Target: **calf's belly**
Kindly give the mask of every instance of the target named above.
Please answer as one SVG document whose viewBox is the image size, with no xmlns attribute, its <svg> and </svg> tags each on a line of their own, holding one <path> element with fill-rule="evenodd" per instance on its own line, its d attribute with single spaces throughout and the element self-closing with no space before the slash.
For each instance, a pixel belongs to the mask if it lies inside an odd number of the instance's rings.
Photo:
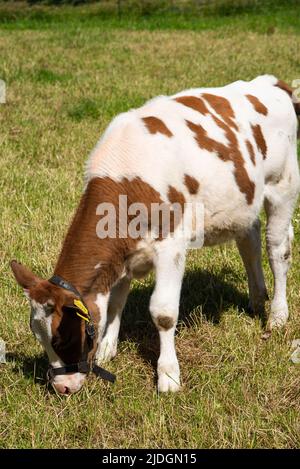
<svg viewBox="0 0 300 469">
<path fill-rule="evenodd" d="M 204 220 L 204 246 L 210 246 L 230 241 L 246 233 L 257 219 L 259 215 L 259 208 L 255 209 L 242 209 L 238 215 L 231 212 L 225 212 L 216 216 L 206 216 Z"/>
</svg>

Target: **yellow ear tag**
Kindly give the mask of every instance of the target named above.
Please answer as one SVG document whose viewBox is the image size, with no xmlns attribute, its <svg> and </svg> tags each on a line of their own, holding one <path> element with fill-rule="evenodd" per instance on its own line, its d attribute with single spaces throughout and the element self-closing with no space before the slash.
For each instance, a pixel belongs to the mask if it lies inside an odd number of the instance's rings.
<svg viewBox="0 0 300 469">
<path fill-rule="evenodd" d="M 87 309 L 84 305 L 81 300 L 76 300 L 75 298 L 74 303 L 74 305 L 84 314 L 87 316 L 89 316 L 88 310 Z M 77 312 L 76 314 L 83 319 L 89 322 L 89 317 L 85 317 L 81 315 L 81 314 Z"/>
</svg>

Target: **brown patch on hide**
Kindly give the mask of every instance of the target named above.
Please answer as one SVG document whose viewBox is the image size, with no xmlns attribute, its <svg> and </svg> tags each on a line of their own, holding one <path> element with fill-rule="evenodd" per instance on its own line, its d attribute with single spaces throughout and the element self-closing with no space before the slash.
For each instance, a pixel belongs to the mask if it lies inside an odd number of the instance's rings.
<svg viewBox="0 0 300 469">
<path fill-rule="evenodd" d="M 254 166 L 255 164 L 256 166 L 255 155 L 254 149 L 252 143 L 248 140 L 246 140 L 246 144 L 249 155 Z"/>
<path fill-rule="evenodd" d="M 168 198 L 171 204 L 175 204 L 176 203 L 181 205 L 182 211 L 184 209 L 185 199 L 184 195 L 175 188 L 173 186 L 169 186 L 168 193 Z"/>
<path fill-rule="evenodd" d="M 186 174 L 184 176 L 184 183 L 186 186 L 190 194 L 193 195 L 197 194 L 200 185 L 198 181 L 193 177 Z"/>
<path fill-rule="evenodd" d="M 257 124 L 258 125 L 251 125 L 252 132 L 257 146 L 263 156 L 263 159 L 266 159 L 267 153 L 267 145 L 262 132 L 261 127 L 261 126 Z"/>
<path fill-rule="evenodd" d="M 209 111 L 203 100 L 197 97 L 193 96 L 183 96 L 175 98 L 175 101 L 185 106 L 189 107 L 198 112 L 199 112 L 204 115 L 209 113 Z"/>
<path fill-rule="evenodd" d="M 256 112 L 266 116 L 268 114 L 268 110 L 266 106 L 255 96 L 248 94 L 246 97 L 250 103 L 251 103 L 254 108 Z"/>
<path fill-rule="evenodd" d="M 127 208 L 136 203 L 142 204 L 146 209 L 146 218 L 143 220 L 146 230 L 152 228 L 151 221 L 155 224 L 159 239 L 176 229 L 178 222 L 175 218 L 169 204 L 163 201 L 159 192 L 139 177 L 130 180 L 123 178 L 120 182 L 109 177 L 95 178 L 90 181 L 81 199 L 79 206 L 69 229 L 54 273 L 59 275 L 77 287 L 82 294 L 89 293 L 107 293 L 112 285 L 119 277 L 123 269 L 127 257 L 136 250 L 136 245 L 140 238 L 134 239 L 127 235 L 128 225 L 136 215 L 128 215 L 126 209 L 121 221 L 120 214 L 123 209 L 119 205 L 121 195 L 127 195 Z M 115 208 L 116 220 L 116 236 L 100 239 L 97 235 L 97 224 L 104 215 L 96 215 L 97 207 L 102 203 L 109 204 Z M 185 201 L 183 194 L 170 185 L 168 194 L 170 203 L 178 202 L 182 208 Z M 165 232 L 161 217 L 157 215 L 162 205 L 169 217 L 168 233 Z M 102 265 L 98 270 L 94 268 L 96 264 Z"/>
<path fill-rule="evenodd" d="M 208 136 L 207 132 L 201 125 L 197 125 L 189 121 L 186 121 L 189 128 L 194 133 L 196 142 L 198 143 L 199 147 L 213 153 L 216 153 L 221 160 L 225 162 L 230 161 L 234 164 L 234 176 L 240 190 L 245 196 L 248 204 L 250 205 L 253 201 L 255 190 L 255 184 L 250 179 L 246 170 L 244 160 L 240 150 L 237 138 L 235 134 L 229 126 L 218 118 L 214 116 L 213 117 L 216 123 L 224 132 L 228 141 L 227 145 L 217 141 Z"/>
<path fill-rule="evenodd" d="M 148 116 L 150 117 L 143 117 L 142 119 L 144 122 L 149 132 L 152 134 L 160 133 L 168 137 L 172 137 L 173 135 L 172 133 L 164 123 L 163 121 L 158 118 L 153 116 Z"/>
<path fill-rule="evenodd" d="M 158 316 L 156 320 L 156 323 L 159 330 L 165 330 L 165 331 L 170 329 L 174 326 L 174 322 L 172 318 L 167 316 Z"/>
<path fill-rule="evenodd" d="M 238 127 L 234 120 L 235 116 L 234 112 L 230 103 L 226 98 L 220 96 L 207 93 L 202 93 L 202 96 L 216 113 L 220 116 L 227 125 L 231 128 L 238 131 Z"/>
</svg>

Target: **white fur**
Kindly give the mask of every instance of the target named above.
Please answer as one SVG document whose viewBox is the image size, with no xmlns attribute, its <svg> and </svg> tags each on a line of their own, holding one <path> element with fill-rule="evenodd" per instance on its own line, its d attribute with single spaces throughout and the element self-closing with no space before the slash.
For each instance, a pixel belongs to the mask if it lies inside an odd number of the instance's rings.
<svg viewBox="0 0 300 469">
<path fill-rule="evenodd" d="M 104 334 L 107 323 L 107 310 L 109 298 L 110 294 L 106 294 L 98 293 L 95 302 L 99 312 L 100 320 L 98 327 L 98 345 L 96 355 L 96 360 L 99 364 L 101 361 L 102 355 L 101 348 L 101 344 L 103 344 L 103 343 L 102 339 Z"/>
<path fill-rule="evenodd" d="M 289 264 L 292 233 L 290 222 L 296 198 L 299 191 L 299 173 L 297 161 L 296 142 L 297 121 L 291 100 L 287 93 L 275 86 L 277 78 L 265 75 L 248 82 L 240 81 L 218 88 L 187 90 L 170 97 L 162 96 L 150 101 L 140 108 L 116 117 L 106 131 L 87 162 L 86 185 L 91 178 L 108 176 L 119 182 L 124 176 L 131 180 L 138 176 L 160 193 L 162 200 L 167 201 L 169 184 L 182 192 L 187 202 L 204 204 L 204 241 L 207 246 L 232 239 L 236 240 L 248 274 L 250 302 L 253 309 L 259 309 L 264 301 L 266 292 L 261 263 L 260 229 L 257 221 L 261 208 L 265 204 L 268 219 L 267 234 L 268 251 L 275 282 L 275 292 L 271 307 L 270 327 L 284 324 L 288 316 L 286 296 L 286 277 Z M 187 246 L 185 239 L 174 241 L 171 237 L 155 245 L 146 239 L 128 270 L 127 284 L 114 287 L 111 310 L 108 314 L 108 326 L 97 353 L 99 362 L 115 356 L 121 313 L 128 293 L 129 280 L 141 259 L 147 259 L 153 262 L 156 275 L 156 283 L 150 304 L 150 310 L 154 323 L 161 316 L 172 318 L 175 326 L 167 330 L 159 330 L 161 351 L 158 363 L 158 387 L 160 391 L 176 391 L 180 386 L 179 368 L 174 345 L 174 335 L 178 313 L 179 299 Z M 199 148 L 193 133 L 186 124 L 186 120 L 202 126 L 210 137 L 224 144 L 228 143 L 224 132 L 209 115 L 204 115 L 172 99 L 181 96 L 200 96 L 203 91 L 225 97 L 232 106 L 239 131 L 235 132 L 250 180 L 255 184 L 255 194 L 252 203 L 248 204 L 235 179 L 233 162 L 223 162 L 217 154 Z M 173 134 L 171 138 L 159 133 L 151 134 L 141 118 L 151 116 L 161 119 Z M 259 123 L 267 145 L 267 156 L 265 160 L 256 145 L 251 128 Z M 199 181 L 200 189 L 196 196 L 191 196 L 184 184 L 184 174 L 195 177 Z M 244 95 L 253 94 L 268 108 L 268 116 L 259 114 Z M 245 143 L 246 139 L 252 143 L 255 153 L 256 165 L 252 163 Z M 104 314 L 102 321 L 106 322 L 106 308 L 108 300 L 100 297 L 96 300 Z M 120 295 L 120 302 L 115 307 L 115 299 Z"/>
<path fill-rule="evenodd" d="M 31 315 L 30 324 L 32 331 L 36 337 L 43 346 L 48 356 L 50 364 L 55 368 L 63 367 L 65 364 L 58 356 L 55 352 L 51 344 L 52 338 L 52 332 L 51 328 L 52 318 L 52 314 L 47 313 L 47 305 L 38 303 L 34 300 L 30 299 L 31 305 Z M 51 383 L 54 388 L 60 393 L 64 394 L 64 388 L 67 387 L 70 393 L 77 392 L 82 386 L 85 379 L 85 374 L 79 373 L 72 373 L 67 375 L 61 375 L 55 376 Z"/>
<path fill-rule="evenodd" d="M 117 347 L 121 318 L 122 311 L 125 305 L 128 293 L 129 292 L 130 280 L 127 276 L 123 276 L 113 287 L 111 291 L 107 311 L 105 329 L 105 334 L 103 338 L 99 338 L 99 344 L 96 356 L 96 361 L 100 364 L 114 358 L 117 352 Z"/>
</svg>

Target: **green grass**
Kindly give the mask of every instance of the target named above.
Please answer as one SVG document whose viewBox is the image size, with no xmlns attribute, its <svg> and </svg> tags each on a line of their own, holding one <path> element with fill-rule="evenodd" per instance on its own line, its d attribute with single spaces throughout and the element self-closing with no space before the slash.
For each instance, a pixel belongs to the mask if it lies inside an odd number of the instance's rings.
<svg viewBox="0 0 300 469">
<path fill-rule="evenodd" d="M 0 366 L 0 446 L 5 448 L 78 447 L 150 447 L 154 448 L 175 447 L 248 447 L 300 447 L 300 369 L 289 361 L 291 340 L 300 337 L 299 296 L 300 269 L 299 265 L 300 213 L 298 207 L 294 219 L 295 234 L 294 261 L 289 275 L 288 290 L 290 319 L 284 331 L 274 333 L 268 341 L 261 341 L 261 323 L 245 314 L 247 302 L 247 279 L 235 247 L 231 245 L 190 252 L 182 294 L 180 320 L 177 337 L 177 349 L 182 371 L 183 389 L 178 395 L 157 395 L 155 389 L 155 364 L 158 353 L 157 335 L 148 312 L 148 304 L 153 285 L 153 277 L 134 283 L 122 322 L 119 354 L 108 368 L 119 376 L 114 387 L 91 377 L 79 395 L 62 398 L 47 389 L 44 381 L 46 361 L 29 328 L 29 308 L 7 265 L 15 257 L 46 278 L 51 275 L 66 230 L 81 193 L 84 163 L 88 154 L 113 116 L 159 94 L 169 94 L 188 87 L 221 85 L 237 79 L 250 79 L 261 73 L 272 73 L 289 82 L 300 77 L 299 46 L 299 27 L 295 20 L 287 21 L 294 10 L 275 9 L 274 15 L 261 13 L 260 24 L 254 13 L 217 18 L 208 15 L 200 21 L 201 27 L 194 28 L 192 19 L 187 28 L 177 31 L 177 19 L 169 28 L 170 18 L 148 27 L 142 21 L 124 19 L 122 25 L 116 25 L 117 19 L 94 19 L 95 6 L 79 7 L 72 16 L 70 7 L 53 8 L 37 7 L 42 18 L 30 19 L 33 10 L 27 8 L 11 17 L 14 6 L 2 4 L 0 11 L 6 11 L 9 19 L 0 23 L 0 77 L 7 81 L 7 104 L 0 106 L 0 273 L 1 279 L 0 292 L 2 303 L 0 335 L 6 342 L 9 355 L 8 363 Z M 272 279 L 264 251 L 264 266 L 269 292 L 272 288 Z M 79 12 L 84 10 L 88 19 L 79 20 Z M 65 22 L 56 18 L 65 15 Z"/>
<path fill-rule="evenodd" d="M 68 116 L 76 121 L 81 121 L 89 118 L 98 120 L 100 116 L 101 109 L 97 102 L 91 99 L 85 98 L 78 100 L 79 101 L 68 109 Z"/>
<path fill-rule="evenodd" d="M 300 22 L 299 18 L 300 8 L 298 0 L 217 0 L 207 2 L 207 5 L 196 8 L 196 0 L 126 0 L 121 2 L 121 12 L 118 14 L 117 2 L 113 0 L 103 0 L 94 4 L 74 6 L 66 5 L 62 6 L 48 6 L 38 1 L 31 7 L 26 6 L 25 0 L 20 0 L 12 3 L 0 2 L 0 24 L 7 29 L 56 29 L 99 28 L 108 30 L 112 28 L 138 30 L 204 30 L 209 28 L 218 29 L 247 30 L 252 29 L 256 31 L 267 33 L 277 27 L 284 31 L 300 30 Z"/>
</svg>

